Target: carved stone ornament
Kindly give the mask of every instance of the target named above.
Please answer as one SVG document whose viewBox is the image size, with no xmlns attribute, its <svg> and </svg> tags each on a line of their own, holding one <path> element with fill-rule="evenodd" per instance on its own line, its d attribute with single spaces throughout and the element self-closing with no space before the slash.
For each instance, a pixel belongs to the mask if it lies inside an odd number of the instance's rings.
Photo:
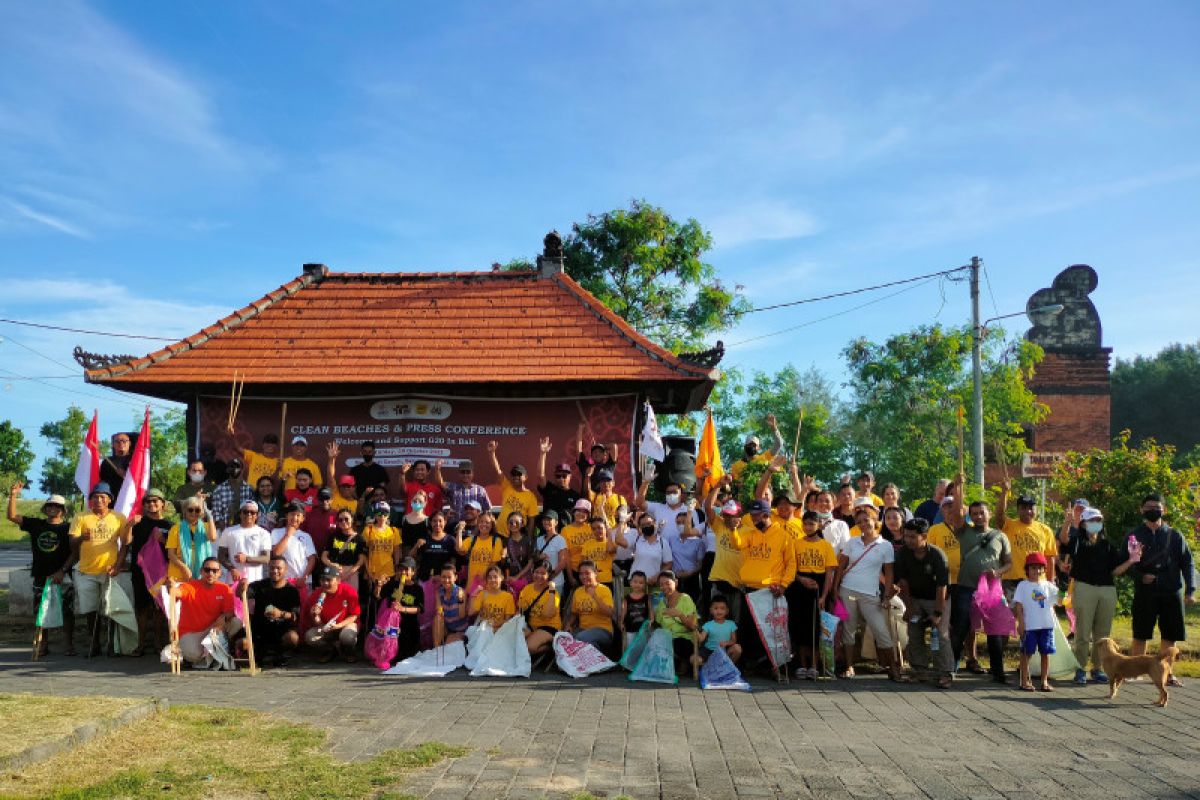
<svg viewBox="0 0 1200 800">
<path fill-rule="evenodd" d="M 715 367 L 722 359 L 725 351 L 724 346 L 722 341 L 718 341 L 715 346 L 707 350 L 703 351 L 688 353 L 681 353 L 677 356 L 681 360 L 699 366 L 710 368 Z"/>
<path fill-rule="evenodd" d="M 1092 351 L 1101 349 L 1102 329 L 1098 312 L 1088 295 L 1098 286 L 1098 275 L 1091 266 L 1081 264 L 1068 267 L 1056 276 L 1050 287 L 1039 289 L 1027 301 L 1027 313 L 1034 324 L 1026 334 L 1026 339 L 1050 351 Z M 1064 307 L 1060 313 L 1034 311 L 1034 309 L 1060 304 Z"/>
<path fill-rule="evenodd" d="M 129 362 L 138 357 L 132 355 L 110 355 L 96 354 L 85 351 L 77 345 L 73 351 L 73 358 L 86 370 L 95 370 Z"/>
<path fill-rule="evenodd" d="M 544 237 L 544 246 L 543 257 L 547 259 L 563 259 L 563 248 L 561 236 L 556 230 L 553 230 Z"/>
</svg>

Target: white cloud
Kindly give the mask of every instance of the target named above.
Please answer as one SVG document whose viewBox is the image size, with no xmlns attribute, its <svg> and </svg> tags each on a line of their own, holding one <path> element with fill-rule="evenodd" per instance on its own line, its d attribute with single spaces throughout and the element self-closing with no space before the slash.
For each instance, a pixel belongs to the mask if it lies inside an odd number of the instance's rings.
<svg viewBox="0 0 1200 800">
<path fill-rule="evenodd" d="M 821 229 L 812 214 L 783 201 L 771 200 L 761 200 L 744 204 L 712 217 L 708 222 L 716 248 L 730 248 L 751 242 L 794 239 L 811 236 Z"/>
<path fill-rule="evenodd" d="M 6 202 L 13 211 L 20 217 L 50 228 L 65 234 L 78 238 L 90 239 L 91 235 L 86 231 L 56 216 L 43 212 L 38 211 L 24 204 L 8 198 Z"/>
</svg>

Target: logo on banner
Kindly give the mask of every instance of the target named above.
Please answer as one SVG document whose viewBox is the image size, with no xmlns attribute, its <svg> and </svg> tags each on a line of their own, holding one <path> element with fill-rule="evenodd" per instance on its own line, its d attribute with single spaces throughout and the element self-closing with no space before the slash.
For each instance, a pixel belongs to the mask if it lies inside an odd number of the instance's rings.
<svg viewBox="0 0 1200 800">
<path fill-rule="evenodd" d="M 369 412 L 372 418 L 380 420 L 411 419 L 427 419 L 440 420 L 448 418 L 452 411 L 451 404 L 445 401 L 439 400 L 411 398 L 411 399 L 386 400 L 373 403 Z"/>
</svg>

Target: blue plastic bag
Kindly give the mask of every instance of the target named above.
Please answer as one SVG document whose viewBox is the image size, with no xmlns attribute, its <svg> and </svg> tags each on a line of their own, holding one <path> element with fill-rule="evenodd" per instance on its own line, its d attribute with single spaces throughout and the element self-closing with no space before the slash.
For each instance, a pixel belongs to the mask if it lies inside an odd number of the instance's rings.
<svg viewBox="0 0 1200 800">
<path fill-rule="evenodd" d="M 678 678 L 675 672 L 672 639 L 670 632 L 662 628 L 657 628 L 651 633 L 629 677 L 630 681 L 645 681 L 678 685 Z"/>
<path fill-rule="evenodd" d="M 743 678 L 740 672 L 729 657 L 724 648 L 718 647 L 709 657 L 701 669 L 699 678 L 701 688 L 707 690 L 730 690 L 751 692 L 751 687 Z"/>
</svg>

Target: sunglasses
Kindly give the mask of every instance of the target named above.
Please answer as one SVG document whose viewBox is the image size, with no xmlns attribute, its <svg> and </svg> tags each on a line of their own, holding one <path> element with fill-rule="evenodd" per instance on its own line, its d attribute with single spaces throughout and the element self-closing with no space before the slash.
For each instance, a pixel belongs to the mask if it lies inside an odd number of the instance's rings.
<svg viewBox="0 0 1200 800">
<path fill-rule="evenodd" d="M 257 515 L 259 512 L 256 510 L 241 510 L 241 515 Z"/>
<path fill-rule="evenodd" d="M 190 508 L 184 510 L 186 514 L 201 514 L 200 509 Z"/>
<path fill-rule="evenodd" d="M 204 573 L 218 573 L 221 571 L 220 568 L 215 568 L 205 567 L 200 570 Z"/>
<path fill-rule="evenodd" d="M 510 526 L 519 526 L 523 523 L 520 520 L 510 519 L 507 524 Z"/>
</svg>

